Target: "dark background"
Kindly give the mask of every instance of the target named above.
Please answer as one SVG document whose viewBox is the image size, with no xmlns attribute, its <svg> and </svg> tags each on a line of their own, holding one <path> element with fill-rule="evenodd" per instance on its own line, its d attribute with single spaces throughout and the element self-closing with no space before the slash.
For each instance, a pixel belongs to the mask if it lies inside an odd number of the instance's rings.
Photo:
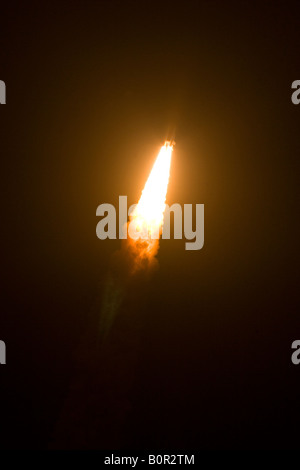
<svg viewBox="0 0 300 470">
<path fill-rule="evenodd" d="M 115 414 L 123 414 L 123 422 L 110 416 L 110 404 L 92 399 L 95 416 L 107 408 L 106 422 L 119 428 L 115 441 L 112 433 L 108 440 L 94 421 L 85 415 L 81 439 L 74 429 L 68 445 L 74 448 L 127 448 L 153 449 L 286 448 L 299 447 L 299 406 L 300 368 L 291 363 L 291 343 L 300 337 L 298 279 L 299 261 L 299 138 L 300 108 L 291 103 L 291 83 L 299 78 L 300 2 L 183 2 L 74 1 L 70 2 L 1 3 L 0 54 L 0 78 L 7 83 L 7 105 L 0 108 L 1 144 L 1 305 L 0 338 L 7 343 L 7 366 L 1 368 L 1 448 L 31 448 L 64 447 L 57 429 L 70 395 L 70 385 L 76 381 L 78 349 L 85 331 L 95 322 L 95 298 L 102 295 L 111 256 L 119 246 L 119 241 L 96 239 L 96 207 L 103 202 L 117 204 L 119 195 L 127 194 L 129 204 L 137 202 L 160 145 L 175 132 L 176 145 L 173 157 L 167 203 L 205 203 L 205 245 L 201 251 L 185 251 L 184 240 L 161 241 L 158 257 L 160 268 L 143 286 L 137 303 L 130 303 L 140 323 L 130 382 Z M 121 327 L 129 350 L 134 328 L 134 316 Z M 110 367 L 112 374 L 126 373 L 127 364 L 113 360 Z M 82 392 L 82 403 L 89 402 L 88 392 Z M 90 376 L 99 374 L 96 366 L 89 371 Z M 65 418 L 64 428 L 74 428 Z M 82 415 L 74 404 L 73 415 Z M 122 389 L 122 381 L 110 385 Z"/>
</svg>

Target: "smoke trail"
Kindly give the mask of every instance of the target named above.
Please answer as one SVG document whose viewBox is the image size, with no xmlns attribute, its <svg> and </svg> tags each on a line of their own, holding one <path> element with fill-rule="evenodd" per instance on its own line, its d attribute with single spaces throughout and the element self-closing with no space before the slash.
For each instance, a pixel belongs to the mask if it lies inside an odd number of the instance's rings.
<svg viewBox="0 0 300 470">
<path fill-rule="evenodd" d="M 158 264 L 156 256 L 159 248 L 159 237 L 152 237 L 161 231 L 168 183 L 172 148 L 171 143 L 166 143 L 161 150 L 147 182 L 136 210 L 132 216 L 136 223 L 138 230 L 146 224 L 149 237 L 145 239 L 141 237 L 136 239 L 129 238 L 122 241 L 121 248 L 112 256 L 101 301 L 101 293 L 92 307 L 92 317 L 76 353 L 74 378 L 70 386 L 70 390 L 59 419 L 53 441 L 50 446 L 54 448 L 94 448 L 113 449 L 120 448 L 127 436 L 123 433 L 126 417 L 134 405 L 132 393 L 138 355 L 140 336 L 139 332 L 142 319 L 139 308 L 145 301 L 145 291 L 143 287 Z"/>
<path fill-rule="evenodd" d="M 114 254 L 111 261 L 109 271 L 104 289 L 103 299 L 101 308 L 99 325 L 100 331 L 103 341 L 105 340 L 113 324 L 115 317 L 120 309 L 129 284 L 135 281 L 138 276 L 140 280 L 147 280 L 152 272 L 158 268 L 158 262 L 156 257 L 159 247 L 159 239 L 134 240 L 130 239 L 122 240 L 122 247 Z"/>
<path fill-rule="evenodd" d="M 125 429 L 127 417 L 134 408 L 134 389 L 136 373 L 138 365 L 141 336 L 140 333 L 143 317 L 139 308 L 145 301 L 147 281 L 158 264 L 155 256 L 158 249 L 158 241 L 133 241 L 129 239 L 123 240 L 120 250 L 116 251 L 112 256 L 104 290 L 99 289 L 98 296 L 93 306 L 88 324 L 74 357 L 74 375 L 54 431 L 50 447 L 56 449 L 110 449 L 121 448 L 127 438 Z"/>
</svg>

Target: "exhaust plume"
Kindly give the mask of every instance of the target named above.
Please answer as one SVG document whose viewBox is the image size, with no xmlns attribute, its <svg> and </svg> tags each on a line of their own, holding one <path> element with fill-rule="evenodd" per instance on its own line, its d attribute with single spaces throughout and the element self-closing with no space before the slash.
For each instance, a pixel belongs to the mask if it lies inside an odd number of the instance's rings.
<svg viewBox="0 0 300 470">
<path fill-rule="evenodd" d="M 170 142 L 166 142 L 161 148 L 141 195 L 139 202 L 134 208 L 130 216 L 130 220 L 126 227 L 129 237 L 122 241 L 121 248 L 113 257 L 104 295 L 103 304 L 101 311 L 100 329 L 105 337 L 106 336 L 113 322 L 115 316 L 122 303 L 123 295 L 127 285 L 131 280 L 137 276 L 142 277 L 147 277 L 158 265 L 156 257 L 159 247 L 159 238 L 162 232 L 165 205 L 173 146 Z"/>
</svg>

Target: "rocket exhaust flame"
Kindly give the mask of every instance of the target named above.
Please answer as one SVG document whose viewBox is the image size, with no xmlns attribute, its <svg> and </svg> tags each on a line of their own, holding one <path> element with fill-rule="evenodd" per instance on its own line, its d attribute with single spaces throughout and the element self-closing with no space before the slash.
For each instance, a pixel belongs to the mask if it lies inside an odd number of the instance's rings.
<svg viewBox="0 0 300 470">
<path fill-rule="evenodd" d="M 156 160 L 138 203 L 133 212 L 132 217 L 135 221 L 138 229 L 142 234 L 144 229 L 146 232 L 146 238 L 157 238 L 160 232 L 162 227 L 164 210 L 170 171 L 171 158 L 173 147 L 168 141 L 162 147 Z"/>
<path fill-rule="evenodd" d="M 159 244 L 158 240 L 162 230 L 165 205 L 170 169 L 173 146 L 170 142 L 165 142 L 158 155 L 144 188 L 140 199 L 138 203 L 135 207 L 130 217 L 130 221 L 128 225 L 128 231 L 130 238 L 127 243 L 133 256 L 134 260 L 132 272 L 141 269 L 146 269 L 149 264 L 158 251 Z"/>
<path fill-rule="evenodd" d="M 155 257 L 158 251 L 159 245 L 159 237 L 162 231 L 166 197 L 170 171 L 171 158 L 172 154 L 173 146 L 170 142 L 166 142 L 161 148 L 141 195 L 139 202 L 134 208 L 127 226 L 129 237 L 123 240 L 121 248 L 113 257 L 105 291 L 104 296 L 100 321 L 100 329 L 105 338 L 114 322 L 114 319 L 123 302 L 123 296 L 132 277 L 138 276 L 140 279 L 142 273 L 145 278 L 157 265 L 157 261 Z"/>
</svg>

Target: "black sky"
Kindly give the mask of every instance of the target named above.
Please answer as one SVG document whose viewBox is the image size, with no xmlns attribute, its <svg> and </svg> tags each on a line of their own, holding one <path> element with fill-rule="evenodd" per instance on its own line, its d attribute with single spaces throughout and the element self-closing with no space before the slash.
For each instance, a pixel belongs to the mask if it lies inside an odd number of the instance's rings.
<svg viewBox="0 0 300 470">
<path fill-rule="evenodd" d="M 1 448 L 47 448 L 60 440 L 58 426 L 70 397 L 70 386 L 78 380 L 77 357 L 83 336 L 96 323 L 95 297 L 103 295 L 106 276 L 112 254 L 120 247 L 118 241 L 96 239 L 96 207 L 103 202 L 117 203 L 119 195 L 127 194 L 129 203 L 136 203 L 159 147 L 174 131 L 176 140 L 167 203 L 205 203 L 205 247 L 197 252 L 184 251 L 184 240 L 161 241 L 158 257 L 160 268 L 141 288 L 136 301 L 131 291 L 123 320 L 116 337 L 109 371 L 118 378 L 128 369 L 129 384 L 110 382 L 126 390 L 115 416 L 119 432 L 105 437 L 95 421 L 76 409 L 83 422 L 84 435 L 69 437 L 77 448 L 133 447 L 142 448 L 286 448 L 298 446 L 300 368 L 291 364 L 291 343 L 300 336 L 298 283 L 299 247 L 299 137 L 300 109 L 291 102 L 291 83 L 300 77 L 299 54 L 300 7 L 298 2 L 160 2 L 72 1 L 1 6 L 0 53 L 0 77 L 7 85 L 7 104 L 0 107 L 2 183 L 2 288 L 0 338 L 7 344 L 7 366 L 1 369 Z M 117 360 L 132 343 L 134 353 L 127 360 Z M 95 416 L 106 405 L 92 397 Z M 97 373 L 97 363 L 87 372 L 87 382 Z M 89 400 L 88 390 L 81 391 L 83 399 Z M 101 390 L 101 376 L 94 388 Z M 106 407 L 116 407 L 112 399 Z"/>
</svg>

